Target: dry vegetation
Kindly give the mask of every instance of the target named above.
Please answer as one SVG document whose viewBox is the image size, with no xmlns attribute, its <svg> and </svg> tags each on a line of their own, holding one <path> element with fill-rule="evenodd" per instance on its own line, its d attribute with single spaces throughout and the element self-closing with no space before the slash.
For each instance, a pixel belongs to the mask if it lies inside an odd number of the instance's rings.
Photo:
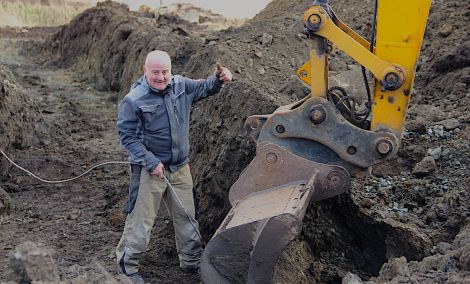
<svg viewBox="0 0 470 284">
<path fill-rule="evenodd" d="M 71 19 L 86 9 L 92 6 L 91 1 L 81 1 L 83 2 L 61 0 L 51 1 L 46 0 L 40 1 L 18 1 L 0 0 L 0 26 L 28 26 L 32 27 L 43 26 L 57 26 L 69 23 Z"/>
</svg>

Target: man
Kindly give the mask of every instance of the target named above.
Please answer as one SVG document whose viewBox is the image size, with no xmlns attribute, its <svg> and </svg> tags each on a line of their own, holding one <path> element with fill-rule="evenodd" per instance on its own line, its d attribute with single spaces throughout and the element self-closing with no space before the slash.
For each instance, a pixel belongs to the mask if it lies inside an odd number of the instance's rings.
<svg viewBox="0 0 470 284">
<path fill-rule="evenodd" d="M 165 51 L 152 51 L 147 55 L 143 69 L 144 73 L 132 86 L 130 91 L 124 98 L 119 106 L 117 126 L 121 142 L 129 153 L 131 164 L 131 177 L 126 221 L 124 231 L 116 250 L 118 270 L 127 275 L 137 283 L 144 283 L 138 271 L 139 259 L 146 250 L 150 237 L 151 230 L 162 198 L 173 220 L 177 250 L 181 269 L 186 272 L 197 272 L 202 251 L 200 235 L 197 222 L 194 218 L 195 213 L 192 190 L 193 184 L 188 164 L 189 144 L 189 130 L 190 108 L 194 102 L 219 92 L 224 82 L 232 81 L 232 74 L 228 69 L 217 64 L 217 72 L 204 80 L 194 80 L 171 74 L 171 59 Z M 164 177 L 165 176 L 171 185 L 171 189 Z"/>
</svg>

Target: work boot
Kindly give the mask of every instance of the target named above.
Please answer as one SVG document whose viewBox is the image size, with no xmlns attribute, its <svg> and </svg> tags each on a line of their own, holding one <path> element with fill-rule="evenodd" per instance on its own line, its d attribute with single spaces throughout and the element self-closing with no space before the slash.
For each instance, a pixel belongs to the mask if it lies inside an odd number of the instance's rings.
<svg viewBox="0 0 470 284">
<path fill-rule="evenodd" d="M 137 272 L 132 274 L 126 275 L 134 284 L 145 284 L 144 280 L 141 275 Z"/>
<path fill-rule="evenodd" d="M 199 267 L 180 267 L 181 270 L 186 273 L 193 274 L 198 274 L 199 272 Z"/>
</svg>

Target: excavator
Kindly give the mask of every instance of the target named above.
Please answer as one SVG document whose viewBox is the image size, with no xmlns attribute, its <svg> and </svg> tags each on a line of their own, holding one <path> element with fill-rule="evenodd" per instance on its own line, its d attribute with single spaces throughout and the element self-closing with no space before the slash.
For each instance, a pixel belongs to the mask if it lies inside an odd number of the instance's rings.
<svg viewBox="0 0 470 284">
<path fill-rule="evenodd" d="M 367 41 L 341 21 L 334 12 L 329 0 L 316 0 L 305 11 L 302 19 L 311 48 L 309 60 L 297 70 L 297 76 L 310 87 L 310 95 L 295 103 L 279 107 L 274 113 L 266 115 L 254 115 L 246 118 L 245 125 L 248 135 L 256 141 L 256 156 L 231 187 L 229 194 L 231 209 L 205 248 L 200 265 L 201 276 L 204 283 L 271 283 L 275 266 L 282 251 L 301 233 L 303 217 L 311 201 L 317 201 L 344 193 L 350 186 L 351 176 L 367 175 L 372 165 L 383 162 L 396 154 L 400 144 L 420 50 L 432 0 L 374 0 L 374 10 L 371 39 Z M 328 56 L 333 46 L 343 51 L 362 66 L 367 101 L 361 105 L 348 95 L 346 90 L 337 86 L 329 87 Z M 371 76 L 374 84 L 370 87 L 367 71 Z"/>
</svg>

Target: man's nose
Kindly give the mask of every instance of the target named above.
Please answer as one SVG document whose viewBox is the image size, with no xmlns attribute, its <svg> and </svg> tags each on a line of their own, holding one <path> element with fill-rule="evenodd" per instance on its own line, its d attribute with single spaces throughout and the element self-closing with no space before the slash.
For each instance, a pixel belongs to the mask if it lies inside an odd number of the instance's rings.
<svg viewBox="0 0 470 284">
<path fill-rule="evenodd" d="M 157 74 L 156 77 L 157 80 L 162 81 L 163 81 L 164 77 L 162 74 Z"/>
</svg>

